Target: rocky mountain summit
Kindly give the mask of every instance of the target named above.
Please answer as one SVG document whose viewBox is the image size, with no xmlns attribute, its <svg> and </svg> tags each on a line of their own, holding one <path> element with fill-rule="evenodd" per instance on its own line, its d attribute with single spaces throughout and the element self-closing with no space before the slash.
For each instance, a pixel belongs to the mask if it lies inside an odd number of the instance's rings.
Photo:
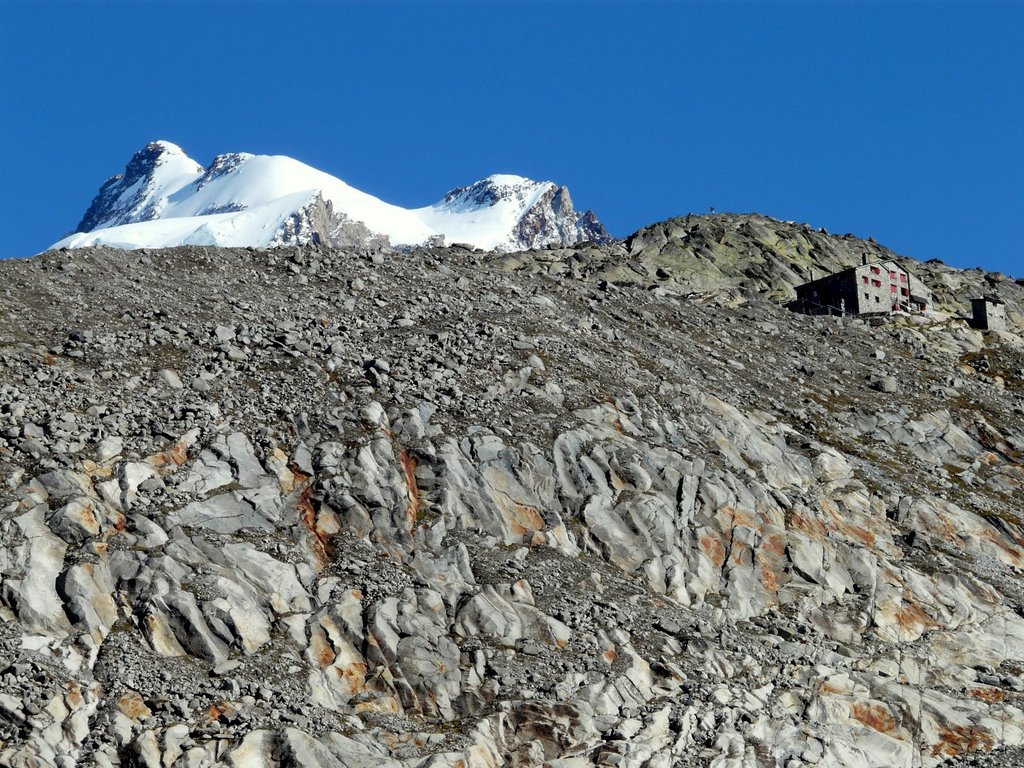
<svg viewBox="0 0 1024 768">
<path fill-rule="evenodd" d="M 444 207 L 456 212 L 487 209 L 513 200 L 523 211 L 513 228 L 511 239 L 519 249 L 531 249 L 588 242 L 606 243 L 612 239 L 593 211 L 577 212 L 567 187 L 525 180 L 520 177 L 500 175 L 489 177 L 470 186 L 453 190 L 446 195 L 443 202 Z"/>
<path fill-rule="evenodd" d="M 592 241 L 605 242 L 611 238 L 592 211 L 577 212 L 566 187 L 510 175 L 495 175 L 452 191 L 436 204 L 411 210 L 392 205 L 352 187 L 341 180 L 287 157 L 234 153 L 218 155 L 206 168 L 188 157 L 181 148 L 165 140 L 149 144 L 134 155 L 123 172 L 105 182 L 73 234 L 58 242 L 54 248 L 104 245 L 127 249 L 189 245 L 240 246 L 277 246 L 319 244 L 340 247 L 371 247 L 461 243 L 488 249 L 507 251 Z"/>
<path fill-rule="evenodd" d="M 559 766 L 666 767 L 1020 765 L 1024 738 L 1024 342 L 1020 335 L 1024 287 L 1004 276 L 914 264 L 948 311 L 925 316 L 807 317 L 786 310 L 791 284 L 811 269 L 832 270 L 879 246 L 757 216 L 719 216 L 665 221 L 622 242 L 502 254 L 449 248 L 334 247 L 137 250 L 83 247 L 0 264 L 0 764 L 15 766 Z M 1009 306 L 1009 331 L 983 334 L 959 316 L 978 290 L 999 295 Z"/>
<path fill-rule="evenodd" d="M 934 293 L 938 310 L 962 317 L 971 316 L 970 299 L 991 294 L 1006 302 L 1015 328 L 1024 328 L 1024 305 L 1021 279 L 979 269 L 965 270 L 950 267 L 937 260 L 922 262 L 902 256 L 871 239 L 865 240 L 851 234 L 837 235 L 799 223 L 782 221 L 761 214 L 721 214 L 679 217 L 645 227 L 622 241 L 586 250 L 585 264 L 578 256 L 579 248 L 551 249 L 543 254 L 521 253 L 507 255 L 506 261 L 517 268 L 561 271 L 621 285 L 649 286 L 675 282 L 694 292 L 734 287 L 756 293 L 765 299 L 786 302 L 795 298 L 795 286 L 867 262 L 896 260 L 925 282 Z"/>
</svg>

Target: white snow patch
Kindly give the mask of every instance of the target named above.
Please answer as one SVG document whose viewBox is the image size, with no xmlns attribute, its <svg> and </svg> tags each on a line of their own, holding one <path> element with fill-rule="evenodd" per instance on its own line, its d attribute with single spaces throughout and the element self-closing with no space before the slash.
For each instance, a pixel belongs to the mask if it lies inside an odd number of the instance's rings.
<svg viewBox="0 0 1024 768">
<path fill-rule="evenodd" d="M 515 247 L 514 230 L 525 213 L 554 186 L 551 182 L 536 182 L 513 174 L 497 174 L 473 185 L 452 198 L 422 208 L 408 209 L 394 205 L 354 188 L 339 179 L 289 157 L 240 154 L 225 158 L 224 171 L 204 180 L 207 171 L 175 145 L 161 140 L 162 154 L 151 175 L 143 202 L 133 207 L 132 213 L 148 218 L 117 226 L 102 225 L 90 232 L 72 234 L 50 247 L 54 248 L 102 245 L 128 249 L 172 247 L 181 243 L 233 247 L 270 245 L 283 222 L 313 199 L 318 192 L 338 211 L 375 233 L 386 235 L 393 245 L 417 245 L 441 234 L 447 242 L 462 242 L 486 249 Z M 139 191 L 133 187 L 119 197 L 126 200 Z"/>
</svg>

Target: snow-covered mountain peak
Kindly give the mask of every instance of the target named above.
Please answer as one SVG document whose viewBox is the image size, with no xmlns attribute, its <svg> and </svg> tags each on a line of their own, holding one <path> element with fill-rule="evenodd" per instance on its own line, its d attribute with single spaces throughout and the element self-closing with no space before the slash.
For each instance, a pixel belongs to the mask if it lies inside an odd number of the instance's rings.
<svg viewBox="0 0 1024 768">
<path fill-rule="evenodd" d="M 482 180 L 497 186 L 506 186 L 510 187 L 522 185 L 529 185 L 546 182 L 537 182 L 522 176 L 511 174 L 493 174 Z"/>
<path fill-rule="evenodd" d="M 156 184 L 165 186 L 177 177 L 193 175 L 203 170 L 202 166 L 191 158 L 176 144 L 162 140 L 152 142 L 134 154 L 120 178 L 126 184 L 131 185 L 144 180 L 152 180 Z"/>
<path fill-rule="evenodd" d="M 216 156 L 212 162 L 205 171 L 203 175 L 196 183 L 196 189 L 201 188 L 213 180 L 232 172 L 242 164 L 255 156 L 249 153 L 227 153 Z"/>
<path fill-rule="evenodd" d="M 592 240 L 604 241 L 611 238 L 592 212 L 576 213 L 567 188 L 548 181 L 536 181 L 512 174 L 495 174 L 467 186 L 451 190 L 442 201 L 420 212 L 432 226 L 449 233 L 454 242 L 470 242 L 486 249 L 505 250 L 529 249 Z"/>
<path fill-rule="evenodd" d="M 539 182 L 520 176 L 508 174 L 496 174 L 487 177 L 468 186 L 451 190 L 445 196 L 443 204 L 451 210 L 462 210 L 492 206 L 504 200 L 517 202 L 528 207 L 531 199 L 542 193 L 552 186 L 552 182 Z"/>
<path fill-rule="evenodd" d="M 169 141 L 153 141 L 135 153 L 127 165 L 123 174 L 115 175 L 105 182 L 76 229 L 82 232 L 160 217 L 166 204 L 166 193 L 189 183 L 203 172 L 202 166 L 187 156 L 181 148 Z"/>
<path fill-rule="evenodd" d="M 149 143 L 142 151 L 151 151 L 158 150 L 163 153 L 172 154 L 187 155 L 182 148 L 176 144 L 167 140 L 160 139 Z"/>
<path fill-rule="evenodd" d="M 483 248 L 509 251 L 609 237 L 592 212 L 576 214 L 566 188 L 509 174 L 497 174 L 452 191 L 434 205 L 412 210 L 386 203 L 312 167 L 288 157 L 237 153 L 219 154 L 205 169 L 172 142 L 156 141 L 134 154 L 123 173 L 106 181 L 76 231 L 53 247 L 80 247 L 103 244 L 124 248 L 169 247 L 184 244 L 228 246 L 269 246 L 317 242 L 348 247 L 357 244 L 408 246 L 441 242 L 461 242 Z"/>
</svg>

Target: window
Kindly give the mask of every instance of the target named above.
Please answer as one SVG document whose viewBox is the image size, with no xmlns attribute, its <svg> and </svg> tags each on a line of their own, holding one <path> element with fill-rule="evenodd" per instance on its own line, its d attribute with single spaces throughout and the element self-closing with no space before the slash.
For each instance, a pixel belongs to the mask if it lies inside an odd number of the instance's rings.
<svg viewBox="0 0 1024 768">
<path fill-rule="evenodd" d="M 871 280 L 873 286 L 877 287 L 881 287 L 881 282 L 882 281 L 873 279 L 872 282 Z"/>
<path fill-rule="evenodd" d="M 869 293 L 865 292 L 864 295 L 864 297 L 866 300 L 870 298 Z"/>
<path fill-rule="evenodd" d="M 895 285 L 891 285 L 890 287 L 891 293 L 896 293 L 897 291 L 897 286 Z"/>
<path fill-rule="evenodd" d="M 869 282 L 869 277 L 866 275 L 864 275 L 863 278 L 863 282 L 864 284 L 868 284 Z"/>
<path fill-rule="evenodd" d="M 901 294 L 904 296 L 909 296 L 909 292 L 907 288 L 902 288 L 901 290 Z"/>
<path fill-rule="evenodd" d="M 880 303 L 880 298 L 877 296 L 875 296 L 874 299 L 876 303 Z"/>
<path fill-rule="evenodd" d="M 901 274 L 900 276 L 900 280 L 902 283 L 906 283 L 909 277 L 905 274 Z"/>
<path fill-rule="evenodd" d="M 880 268 L 876 266 L 871 267 L 872 274 L 880 275 Z"/>
<path fill-rule="evenodd" d="M 894 271 L 890 271 L 890 279 L 894 281 L 896 280 L 896 275 L 898 274 Z"/>
</svg>

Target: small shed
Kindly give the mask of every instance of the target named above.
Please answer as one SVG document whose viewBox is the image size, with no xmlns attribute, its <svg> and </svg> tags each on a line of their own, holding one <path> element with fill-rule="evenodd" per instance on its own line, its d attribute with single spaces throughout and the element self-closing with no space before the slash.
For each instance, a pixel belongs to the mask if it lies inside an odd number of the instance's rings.
<svg viewBox="0 0 1024 768">
<path fill-rule="evenodd" d="M 972 299 L 972 315 L 971 326 L 983 330 L 1006 330 L 1006 318 L 1005 303 L 997 297 L 989 295 L 983 297 Z"/>
</svg>

